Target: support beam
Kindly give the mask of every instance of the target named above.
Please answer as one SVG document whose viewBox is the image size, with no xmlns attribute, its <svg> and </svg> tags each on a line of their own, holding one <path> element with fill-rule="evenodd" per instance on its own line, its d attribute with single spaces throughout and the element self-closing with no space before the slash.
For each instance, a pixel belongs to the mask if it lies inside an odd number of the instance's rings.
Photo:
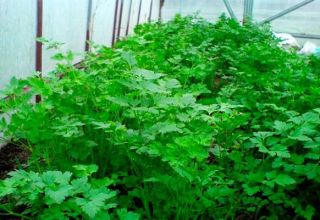
<svg viewBox="0 0 320 220">
<path fill-rule="evenodd" d="M 160 0 L 159 14 L 159 19 L 157 20 L 162 21 L 162 9 L 164 5 L 164 1 L 166 0 Z"/>
<path fill-rule="evenodd" d="M 142 1 L 144 0 L 140 0 L 138 14 L 137 22 L 136 25 L 139 25 L 140 23 L 140 18 L 142 6 Z"/>
<path fill-rule="evenodd" d="M 266 19 L 259 23 L 262 24 L 267 23 L 279 18 L 285 15 L 302 7 L 314 1 L 315 0 L 305 0 L 302 2 L 297 4 L 282 11 Z"/>
<path fill-rule="evenodd" d="M 243 23 L 247 22 L 248 20 L 252 20 L 253 18 L 253 10 L 254 0 L 245 0 L 244 3 L 244 8 L 243 19 Z"/>
<path fill-rule="evenodd" d="M 36 36 L 37 38 L 41 38 L 43 33 L 43 0 L 37 0 L 37 25 Z M 36 43 L 36 57 L 35 70 L 39 72 L 43 71 L 42 70 L 42 43 L 38 41 Z"/>
<path fill-rule="evenodd" d="M 88 0 L 87 17 L 87 21 L 86 38 L 85 47 L 85 51 L 89 51 L 89 42 L 91 38 L 91 34 L 92 34 L 90 29 L 91 25 L 92 13 L 92 0 Z"/>
<path fill-rule="evenodd" d="M 311 34 L 297 33 L 288 33 L 297 38 L 304 38 L 311 39 L 320 40 L 320 35 Z"/>
<path fill-rule="evenodd" d="M 128 36 L 129 32 L 130 24 L 131 17 L 132 5 L 132 1 L 134 0 L 130 0 L 129 10 L 128 11 L 128 15 L 127 24 L 126 31 L 125 35 Z"/>
<path fill-rule="evenodd" d="M 230 0 L 223 0 L 225 7 L 226 7 L 231 18 L 237 21 L 238 21 L 238 20 L 235 14 L 229 1 Z"/>
<path fill-rule="evenodd" d="M 121 32 L 122 18 L 123 14 L 123 10 L 124 0 L 121 0 L 120 7 L 119 21 L 118 24 L 117 36 L 116 39 L 119 40 L 120 38 Z"/>
<path fill-rule="evenodd" d="M 116 27 L 118 19 L 118 12 L 119 0 L 116 0 L 115 4 L 114 19 L 113 27 L 112 40 L 112 47 L 113 47 L 116 41 Z"/>
<path fill-rule="evenodd" d="M 36 37 L 39 38 L 43 37 L 43 0 L 37 0 L 37 22 Z M 39 71 L 39 76 L 41 79 L 42 75 L 42 43 L 38 41 L 36 43 L 36 58 L 35 69 L 38 73 Z M 42 102 L 41 101 L 41 97 L 40 95 L 36 95 L 35 98 L 36 103 Z"/>
<path fill-rule="evenodd" d="M 151 22 L 152 13 L 153 9 L 153 0 L 151 0 L 150 7 L 149 11 L 148 22 Z"/>
</svg>

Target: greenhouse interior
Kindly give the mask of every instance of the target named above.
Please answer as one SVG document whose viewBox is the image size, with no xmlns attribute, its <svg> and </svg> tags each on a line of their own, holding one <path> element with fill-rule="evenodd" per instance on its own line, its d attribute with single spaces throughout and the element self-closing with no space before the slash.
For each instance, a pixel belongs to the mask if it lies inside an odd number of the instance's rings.
<svg viewBox="0 0 320 220">
<path fill-rule="evenodd" d="M 61 0 L 0 0 L 0 219 L 9 220 L 23 219 L 64 220 L 72 219 L 123 220 L 190 220 L 281 220 L 320 220 L 320 0 Z"/>
</svg>

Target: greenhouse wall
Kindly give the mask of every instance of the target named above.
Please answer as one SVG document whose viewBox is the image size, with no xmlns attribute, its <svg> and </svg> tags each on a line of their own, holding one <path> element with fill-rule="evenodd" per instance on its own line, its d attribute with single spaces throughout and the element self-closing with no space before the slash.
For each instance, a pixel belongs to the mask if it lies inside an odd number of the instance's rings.
<svg viewBox="0 0 320 220">
<path fill-rule="evenodd" d="M 91 40 L 98 44 L 105 45 L 111 47 L 114 41 L 133 32 L 134 27 L 138 24 L 150 21 L 158 20 L 160 8 L 160 0 L 56 0 L 0 0 L 0 88 L 3 88 L 10 80 L 14 76 L 18 78 L 22 78 L 39 71 L 45 74 L 52 70 L 56 64 L 51 58 L 57 51 L 48 50 L 40 44 L 35 42 L 38 36 L 50 40 L 63 43 L 61 47 L 62 51 L 71 50 L 80 55 L 74 60 L 75 64 L 81 60 L 81 55 L 85 52 L 87 40 Z"/>
<path fill-rule="evenodd" d="M 54 68 L 55 63 L 51 58 L 55 51 L 48 51 L 35 41 L 37 37 L 43 37 L 47 39 L 64 43 L 62 47 L 63 51 L 71 50 L 80 55 L 75 59 L 75 63 L 81 60 L 81 56 L 88 45 L 86 45 L 87 40 L 91 40 L 98 44 L 110 46 L 118 39 L 132 33 L 134 28 L 137 24 L 159 19 L 159 14 L 164 22 L 170 20 L 178 13 L 185 15 L 198 13 L 202 17 L 215 22 L 222 13 L 229 15 L 223 0 L 166 0 L 161 10 L 161 0 L 40 0 L 0 0 L 0 88 L 7 84 L 13 76 L 20 78 L 25 77 L 37 71 L 41 71 L 44 75 Z M 320 0 L 314 0 L 313 2 L 271 22 L 272 28 L 277 32 L 310 34 L 320 36 Z M 301 0 L 254 0 L 253 17 L 254 21 L 259 22 L 291 6 L 301 2 Z M 236 16 L 241 23 L 243 17 L 244 5 L 245 0 L 229 0 Z M 315 39 L 301 38 L 297 40 L 302 44 L 306 41 L 312 41 L 319 45 L 320 41 Z"/>
<path fill-rule="evenodd" d="M 282 17 L 271 22 L 271 26 L 275 32 L 288 33 L 299 33 L 316 35 L 320 36 L 320 0 L 315 0 L 310 3 Z M 222 13 L 228 14 L 228 13 L 223 0 L 196 0 L 198 1 L 190 0 L 171 0 L 165 2 L 162 12 L 164 21 L 167 21 L 173 18 L 178 13 L 182 15 L 186 15 L 198 13 L 201 16 L 210 21 L 216 21 Z M 304 1 L 301 0 L 253 0 L 253 19 L 255 22 L 259 22 L 282 11 Z M 238 19 L 242 22 L 244 7 L 244 0 L 229 0 L 230 3 Z M 297 39 L 302 43 L 311 39 L 303 38 Z M 310 40 L 320 45 L 320 40 Z"/>
</svg>

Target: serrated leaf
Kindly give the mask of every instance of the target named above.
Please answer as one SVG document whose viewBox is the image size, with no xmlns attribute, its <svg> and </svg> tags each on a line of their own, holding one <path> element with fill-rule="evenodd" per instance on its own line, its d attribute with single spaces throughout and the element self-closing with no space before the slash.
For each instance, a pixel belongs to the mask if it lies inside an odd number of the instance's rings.
<svg viewBox="0 0 320 220">
<path fill-rule="evenodd" d="M 117 194 L 114 192 L 110 192 L 108 193 L 94 193 L 87 199 L 82 198 L 78 198 L 76 199 L 76 203 L 80 206 L 84 213 L 86 213 L 92 220 L 97 214 L 97 213 L 101 211 L 101 209 L 105 207 L 106 209 L 105 201 L 115 196 Z"/>
<path fill-rule="evenodd" d="M 309 142 L 313 140 L 309 137 L 305 135 L 299 135 L 297 136 L 288 136 L 288 138 L 295 140 L 297 140 L 303 142 Z"/>
<path fill-rule="evenodd" d="M 74 165 L 73 167 L 77 174 L 77 176 L 82 177 L 87 177 L 92 175 L 92 174 L 97 172 L 98 170 L 98 166 L 94 164 L 90 165 Z"/>
<path fill-rule="evenodd" d="M 57 204 L 61 204 L 66 198 L 67 197 L 71 195 L 72 187 L 68 185 L 64 185 L 66 186 L 59 186 L 57 190 L 55 190 L 47 189 L 45 193 L 46 195 L 47 196 L 53 200 L 53 202 Z M 51 203 L 50 201 L 49 203 Z"/>
<path fill-rule="evenodd" d="M 284 122 L 279 121 L 275 121 L 274 124 L 274 126 L 273 127 L 281 133 L 283 133 L 287 131 L 293 127 L 291 124 L 288 124 Z"/>
<path fill-rule="evenodd" d="M 129 211 L 128 211 L 125 209 L 119 209 L 118 211 L 117 209 L 117 214 L 119 218 L 119 220 L 139 220 L 140 218 L 140 214 Z"/>
<path fill-rule="evenodd" d="M 243 186 L 245 190 L 246 193 L 250 196 L 251 196 L 260 191 L 260 187 L 258 186 L 251 186 L 253 187 L 246 185 L 248 184 L 244 184 Z"/>
<path fill-rule="evenodd" d="M 161 134 L 171 133 L 172 132 L 176 132 L 181 133 L 182 131 L 181 129 L 177 127 L 177 124 L 169 122 L 158 122 L 149 129 L 153 132 L 157 132 Z"/>
<path fill-rule="evenodd" d="M 269 152 L 272 156 L 274 154 L 278 156 L 279 157 L 286 158 L 290 158 L 290 154 L 286 146 L 279 144 L 275 144 L 275 145 L 271 147 Z"/>
<path fill-rule="evenodd" d="M 283 186 L 291 185 L 296 183 L 296 181 L 292 178 L 290 176 L 283 174 L 278 175 L 275 179 L 274 179 L 277 184 Z"/>
</svg>

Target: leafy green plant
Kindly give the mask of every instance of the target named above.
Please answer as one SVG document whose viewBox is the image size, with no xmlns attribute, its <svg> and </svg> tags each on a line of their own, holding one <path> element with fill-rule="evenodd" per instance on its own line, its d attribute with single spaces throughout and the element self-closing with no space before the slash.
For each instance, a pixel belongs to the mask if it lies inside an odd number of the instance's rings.
<svg viewBox="0 0 320 220">
<path fill-rule="evenodd" d="M 47 171 L 41 174 L 33 172 L 28 172 L 21 170 L 9 173 L 10 178 L 2 181 L 0 187 L 0 198 L 3 198 L 6 202 L 0 206 L 0 210 L 7 212 L 3 215 L 16 216 L 25 219 L 34 219 L 28 216 L 32 216 L 38 219 L 108 219 L 109 215 L 108 210 L 116 207 L 116 204 L 111 201 L 116 195 L 116 192 L 108 189 L 107 187 L 112 182 L 108 179 L 95 180 L 93 179 L 89 180 L 88 172 L 82 173 L 81 177 L 76 178 L 72 178 L 72 173 L 68 172 L 52 171 Z M 17 211 L 22 210 L 21 213 Z"/>
<path fill-rule="evenodd" d="M 320 121 L 319 100 L 320 84 L 318 67 L 319 59 L 315 57 L 305 57 L 279 47 L 268 26 L 258 26 L 249 22 L 243 26 L 235 21 L 222 16 L 217 23 L 211 23 L 197 17 L 177 17 L 166 23 L 154 23 L 138 26 L 133 35 L 117 43 L 113 49 L 94 45 L 94 49 L 87 54 L 79 69 L 71 65 L 74 55 L 70 52 L 57 54 L 54 59 L 59 61 L 57 68 L 44 78 L 33 76 L 23 80 L 12 79 L 11 83 L 3 92 L 8 98 L 0 102 L 1 112 L 10 115 L 10 120 L 2 119 L 0 126 L 6 137 L 32 152 L 27 171 L 12 172 L 12 177 L 1 182 L 3 202 L 2 208 L 9 214 L 15 214 L 24 217 L 48 215 L 64 215 L 68 218 L 121 219 L 309 219 L 318 218 L 320 209 L 317 199 L 319 195 Z M 31 101 L 36 94 L 41 96 L 41 102 L 37 103 Z M 81 182 L 85 188 L 75 186 L 73 182 Z M 49 42 L 49 47 L 56 48 L 59 44 Z M 49 183 L 42 178 L 54 181 Z"/>
</svg>

